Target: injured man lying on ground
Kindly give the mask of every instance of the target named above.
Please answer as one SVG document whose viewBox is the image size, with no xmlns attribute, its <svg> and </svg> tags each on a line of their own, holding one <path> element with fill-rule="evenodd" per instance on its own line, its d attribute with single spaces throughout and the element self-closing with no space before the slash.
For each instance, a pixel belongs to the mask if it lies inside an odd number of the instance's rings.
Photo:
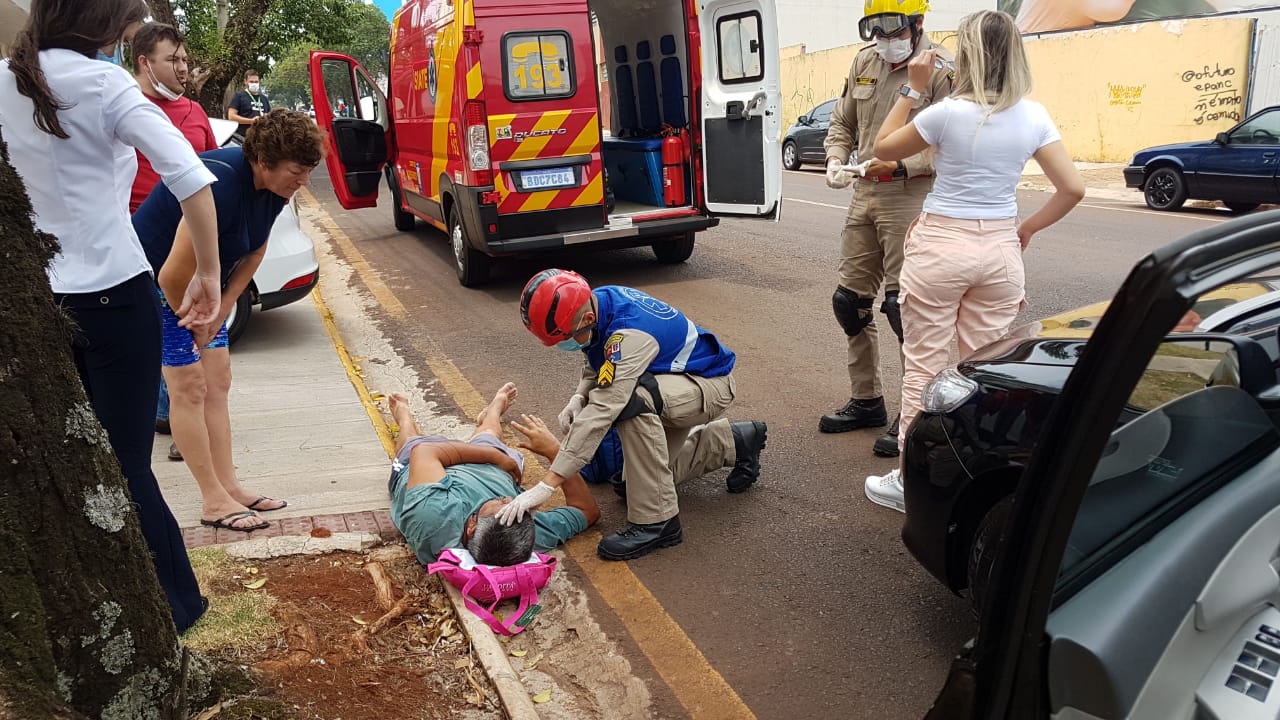
<svg viewBox="0 0 1280 720">
<path fill-rule="evenodd" d="M 599 519 L 599 508 L 580 475 L 563 484 L 566 506 L 537 512 L 510 526 L 502 526 L 494 516 L 519 493 L 524 461 L 523 454 L 501 442 L 501 418 L 516 399 L 516 385 L 507 382 L 477 417 L 476 429 L 469 441 L 454 441 L 442 436 L 423 436 L 410 409 L 407 397 L 397 393 L 389 396 L 391 415 L 400 428 L 389 484 L 392 519 L 422 564 L 434 562 L 443 549 L 463 547 L 481 564 L 504 566 L 526 562 L 534 550 L 546 552 L 594 524 Z M 553 461 L 559 452 L 559 442 L 538 417 L 523 415 L 511 425 L 529 438 L 518 445 Z"/>
</svg>

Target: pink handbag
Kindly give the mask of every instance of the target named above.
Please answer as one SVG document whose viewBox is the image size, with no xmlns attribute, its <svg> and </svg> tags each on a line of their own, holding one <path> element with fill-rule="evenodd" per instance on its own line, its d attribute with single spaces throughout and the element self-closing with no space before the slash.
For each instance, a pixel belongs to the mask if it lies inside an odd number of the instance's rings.
<svg viewBox="0 0 1280 720">
<path fill-rule="evenodd" d="M 441 573 L 445 580 L 460 590 L 467 608 L 483 620 L 497 633 L 510 637 L 523 631 L 542 608 L 538 603 L 538 590 L 545 587 L 557 565 L 557 561 L 554 557 L 534 552 L 526 563 L 510 566 L 492 566 L 477 563 L 467 550 L 460 548 L 442 550 L 437 561 L 426 566 L 429 574 Z M 504 621 L 495 615 L 494 611 L 498 603 L 505 599 L 520 598 L 519 608 Z"/>
</svg>

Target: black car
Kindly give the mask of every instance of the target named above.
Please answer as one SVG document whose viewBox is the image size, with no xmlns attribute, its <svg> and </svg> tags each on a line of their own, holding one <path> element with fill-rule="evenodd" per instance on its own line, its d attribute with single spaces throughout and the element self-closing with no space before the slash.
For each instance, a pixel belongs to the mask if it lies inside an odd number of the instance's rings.
<svg viewBox="0 0 1280 720">
<path fill-rule="evenodd" d="M 1019 327 L 1004 338 L 939 374 L 924 390 L 925 409 L 908 431 L 903 476 L 907 515 L 902 538 L 913 555 L 933 575 L 957 593 L 968 588 L 976 610 L 980 606 L 994 554 L 994 538 L 1003 530 L 1014 491 L 1025 473 L 1045 421 L 1108 303 L 1102 303 Z M 1273 371 L 1260 381 L 1218 368 L 1221 354 L 1196 348 L 1215 345 L 1219 336 L 1251 339 L 1261 354 L 1252 359 L 1269 367 L 1280 361 L 1277 333 L 1280 328 L 1280 280 L 1280 276 L 1232 284 L 1201 296 L 1176 332 L 1158 349 L 1139 386 L 1122 411 L 1117 428 L 1156 407 L 1170 392 L 1228 382 L 1251 391 L 1270 390 L 1277 380 Z M 1133 462 L 1133 458 L 1108 455 L 1102 463 Z"/>
<path fill-rule="evenodd" d="M 1079 338 L 1008 338 L 957 368 L 929 390 L 936 410 L 909 430 L 906 451 L 907 542 L 939 578 L 953 575 L 946 562 L 958 534 L 982 525 L 985 592 L 977 635 L 953 661 L 948 678 L 927 718 L 952 720 L 1054 718 L 1276 718 L 1280 710 L 1280 392 L 1276 362 L 1280 304 L 1273 290 L 1280 275 L 1280 211 L 1235 220 L 1193 234 L 1152 253 L 1137 264 L 1085 342 Z M 1004 521 L 991 521 L 991 509 L 1003 507 Z"/>
<path fill-rule="evenodd" d="M 1127 187 L 1142 189 L 1147 206 L 1156 210 L 1177 210 L 1189 199 L 1222 201 L 1232 212 L 1246 212 L 1256 209 L 1260 204 L 1280 202 L 1280 188 L 1277 184 L 1277 171 L 1280 166 L 1280 105 L 1264 109 L 1211 140 L 1152 147 L 1138 152 L 1123 172 Z"/>
<path fill-rule="evenodd" d="M 819 105 L 806 114 L 799 117 L 796 124 L 792 125 L 784 135 L 782 149 L 784 167 L 789 170 L 798 170 L 803 163 L 825 164 L 826 156 L 824 145 L 828 130 L 830 118 L 834 110 L 837 100 L 833 99 Z"/>
</svg>

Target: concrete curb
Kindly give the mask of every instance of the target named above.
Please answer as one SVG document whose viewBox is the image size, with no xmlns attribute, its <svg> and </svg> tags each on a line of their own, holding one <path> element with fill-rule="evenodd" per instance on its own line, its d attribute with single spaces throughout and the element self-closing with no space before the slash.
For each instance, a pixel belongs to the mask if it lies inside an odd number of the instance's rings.
<svg viewBox="0 0 1280 720">
<path fill-rule="evenodd" d="M 538 714 L 529 695 L 512 666 L 507 655 L 489 627 L 467 609 L 460 593 L 449 584 L 445 584 L 451 604 L 471 642 L 482 667 L 497 691 L 507 716 L 513 720 L 538 720 Z M 393 457 L 390 428 L 372 400 L 372 396 L 352 361 L 321 292 L 321 284 L 310 294 L 336 352 L 343 361 L 343 365 L 349 379 L 367 410 L 374 429 L 387 450 L 389 457 Z"/>
</svg>

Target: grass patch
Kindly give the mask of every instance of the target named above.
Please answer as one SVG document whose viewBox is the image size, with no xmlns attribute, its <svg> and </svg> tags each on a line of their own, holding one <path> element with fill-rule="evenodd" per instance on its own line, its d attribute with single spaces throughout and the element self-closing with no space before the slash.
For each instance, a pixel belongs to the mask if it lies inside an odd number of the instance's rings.
<svg viewBox="0 0 1280 720">
<path fill-rule="evenodd" d="M 245 571 L 247 566 L 229 557 L 223 550 L 215 548 L 201 548 L 188 552 L 201 589 L 208 597 L 210 604 L 208 611 L 182 637 L 183 642 L 193 650 L 234 662 L 246 662 L 258 657 L 266 648 L 275 645 L 283 629 L 270 613 L 278 601 L 264 590 L 248 591 L 240 583 L 250 576 Z"/>
</svg>

